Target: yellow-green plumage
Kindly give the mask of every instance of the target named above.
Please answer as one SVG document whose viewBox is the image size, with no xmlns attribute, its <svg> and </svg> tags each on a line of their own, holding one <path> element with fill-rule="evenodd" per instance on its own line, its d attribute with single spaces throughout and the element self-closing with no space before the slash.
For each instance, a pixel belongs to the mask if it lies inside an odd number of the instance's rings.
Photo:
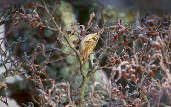
<svg viewBox="0 0 171 107">
<path fill-rule="evenodd" d="M 81 42 L 80 53 L 80 59 L 82 63 L 83 64 L 87 59 L 95 47 L 98 41 L 99 37 L 100 36 L 96 34 L 98 33 L 93 33 L 95 34 L 90 34 L 85 37 Z"/>
</svg>

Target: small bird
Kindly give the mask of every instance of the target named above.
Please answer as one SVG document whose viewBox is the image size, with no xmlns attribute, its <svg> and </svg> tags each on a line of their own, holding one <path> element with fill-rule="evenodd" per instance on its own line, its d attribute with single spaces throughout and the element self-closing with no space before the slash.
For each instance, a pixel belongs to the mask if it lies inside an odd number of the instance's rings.
<svg viewBox="0 0 171 107">
<path fill-rule="evenodd" d="M 80 51 L 80 59 L 82 64 L 84 64 L 84 63 L 92 52 L 96 45 L 99 39 L 99 35 L 96 33 L 92 34 L 88 34 L 81 42 Z"/>
</svg>

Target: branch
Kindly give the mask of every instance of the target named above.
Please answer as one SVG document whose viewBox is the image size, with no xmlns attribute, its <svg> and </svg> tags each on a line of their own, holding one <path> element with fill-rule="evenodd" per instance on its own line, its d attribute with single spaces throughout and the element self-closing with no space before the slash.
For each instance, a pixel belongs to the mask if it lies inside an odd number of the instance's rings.
<svg viewBox="0 0 171 107">
<path fill-rule="evenodd" d="M 82 65 L 80 59 L 80 55 L 78 51 L 73 47 L 72 46 L 65 34 L 63 33 L 61 29 L 58 25 L 54 19 L 54 18 L 51 13 L 50 13 L 48 8 L 44 0 L 42 0 L 43 3 L 45 7 L 44 7 L 46 11 L 50 17 L 50 18 L 54 24 L 56 29 L 56 30 L 53 29 L 54 28 L 46 27 L 52 29 L 54 31 L 56 31 L 60 34 L 62 35 L 62 36 L 66 41 L 69 46 L 76 54 L 78 59 L 79 59 L 80 65 L 80 72 L 82 72 Z"/>
</svg>

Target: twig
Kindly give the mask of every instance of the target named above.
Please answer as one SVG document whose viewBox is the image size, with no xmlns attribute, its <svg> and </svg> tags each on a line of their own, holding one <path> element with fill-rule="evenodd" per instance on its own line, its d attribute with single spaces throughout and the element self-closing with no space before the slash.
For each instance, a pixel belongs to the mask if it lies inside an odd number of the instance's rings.
<svg viewBox="0 0 171 107">
<path fill-rule="evenodd" d="M 80 95 L 81 99 L 84 99 L 84 93 L 86 84 L 88 79 L 87 78 L 85 73 L 83 72 L 82 67 L 83 66 L 80 59 L 80 53 L 73 47 L 72 46 L 65 34 L 63 33 L 61 29 L 58 25 L 54 19 L 54 18 L 49 11 L 49 10 L 44 0 L 42 0 L 43 3 L 45 7 L 46 12 L 47 12 L 55 26 L 57 32 L 62 35 L 62 36 L 65 40 L 69 46 L 75 53 L 79 61 L 80 67 L 80 72 L 81 74 L 83 79 L 82 80 L 81 88 Z M 49 28 L 51 29 L 50 26 Z"/>
<path fill-rule="evenodd" d="M 81 72 L 83 78 L 81 86 L 80 97 L 82 102 L 84 100 L 85 92 L 86 85 L 88 81 L 91 76 L 91 75 L 95 73 L 93 69 L 92 71 L 87 74 L 85 72 Z M 104 29 L 104 18 L 103 13 L 101 13 L 102 17 L 103 24 L 101 29 L 98 33 L 98 35 L 101 35 L 103 33 Z M 87 25 L 89 25 L 92 20 L 94 16 L 94 14 L 93 12 L 90 16 L 89 24 Z M 80 65 L 82 65 L 81 62 Z"/>
</svg>

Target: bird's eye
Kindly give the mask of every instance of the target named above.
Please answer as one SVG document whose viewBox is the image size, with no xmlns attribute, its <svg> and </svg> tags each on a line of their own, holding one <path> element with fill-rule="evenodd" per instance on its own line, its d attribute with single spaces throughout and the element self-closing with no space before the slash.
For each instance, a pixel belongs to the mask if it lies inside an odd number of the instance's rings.
<svg viewBox="0 0 171 107">
<path fill-rule="evenodd" d="M 97 41 L 99 39 L 96 37 L 91 38 L 95 41 Z"/>
</svg>

